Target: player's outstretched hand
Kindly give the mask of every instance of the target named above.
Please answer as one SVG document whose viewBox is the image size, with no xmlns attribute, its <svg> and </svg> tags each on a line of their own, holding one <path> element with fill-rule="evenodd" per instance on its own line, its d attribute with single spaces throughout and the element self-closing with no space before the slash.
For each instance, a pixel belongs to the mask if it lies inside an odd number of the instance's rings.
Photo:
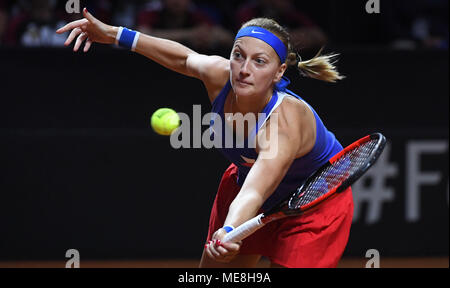
<svg viewBox="0 0 450 288">
<path fill-rule="evenodd" d="M 210 242 L 205 245 L 205 251 L 208 256 L 216 261 L 216 262 L 227 263 L 231 261 L 239 254 L 240 246 L 242 245 L 242 241 L 234 243 L 222 243 L 221 241 L 227 232 L 224 229 L 220 229 L 214 233 Z"/>
<path fill-rule="evenodd" d="M 77 36 L 73 51 L 78 51 L 82 43 L 85 42 L 85 45 L 83 51 L 87 52 L 93 43 L 112 44 L 115 42 L 115 38 L 117 34 L 118 28 L 106 24 L 100 21 L 93 16 L 84 7 L 83 12 L 84 19 L 82 19 L 71 22 L 57 30 L 56 33 L 61 34 L 67 32 L 71 30 L 71 32 L 64 44 L 66 46 L 70 45 Z"/>
</svg>

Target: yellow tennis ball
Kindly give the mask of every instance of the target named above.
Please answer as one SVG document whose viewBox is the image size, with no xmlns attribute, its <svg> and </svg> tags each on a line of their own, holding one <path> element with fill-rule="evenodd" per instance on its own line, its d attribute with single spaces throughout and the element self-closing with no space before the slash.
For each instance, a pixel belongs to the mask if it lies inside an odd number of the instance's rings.
<svg viewBox="0 0 450 288">
<path fill-rule="evenodd" d="M 161 108 L 154 112 L 151 118 L 151 125 L 154 131 L 159 134 L 167 136 L 171 134 L 175 129 L 179 127 L 180 123 L 180 119 L 177 113 L 173 109 L 167 108 Z"/>
</svg>

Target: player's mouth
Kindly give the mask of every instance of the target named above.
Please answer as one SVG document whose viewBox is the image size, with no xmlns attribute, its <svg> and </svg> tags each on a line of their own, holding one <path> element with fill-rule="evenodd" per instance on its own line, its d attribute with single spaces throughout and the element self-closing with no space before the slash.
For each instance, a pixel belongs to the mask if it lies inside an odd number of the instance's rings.
<svg viewBox="0 0 450 288">
<path fill-rule="evenodd" d="M 252 84 L 246 81 L 240 80 L 241 79 L 236 79 L 236 82 L 241 86 L 247 86 L 252 85 Z"/>
</svg>

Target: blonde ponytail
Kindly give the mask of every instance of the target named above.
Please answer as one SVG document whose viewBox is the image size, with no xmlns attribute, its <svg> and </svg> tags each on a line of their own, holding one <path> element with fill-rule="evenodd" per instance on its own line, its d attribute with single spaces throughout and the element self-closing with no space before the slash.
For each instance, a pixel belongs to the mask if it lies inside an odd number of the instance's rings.
<svg viewBox="0 0 450 288">
<path fill-rule="evenodd" d="M 338 72 L 336 66 L 334 65 L 337 61 L 337 57 L 339 54 L 320 55 L 323 49 L 322 47 L 319 52 L 312 59 L 305 61 L 298 61 L 298 68 L 302 76 L 303 76 L 320 80 L 334 83 L 338 80 L 346 78 Z"/>
</svg>

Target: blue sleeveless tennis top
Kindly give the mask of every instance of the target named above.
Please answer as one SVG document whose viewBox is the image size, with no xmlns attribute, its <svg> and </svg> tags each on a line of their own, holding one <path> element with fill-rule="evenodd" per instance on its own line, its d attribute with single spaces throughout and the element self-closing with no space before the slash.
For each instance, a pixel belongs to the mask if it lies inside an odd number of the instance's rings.
<svg viewBox="0 0 450 288">
<path fill-rule="evenodd" d="M 283 76 L 283 79 L 275 88 L 271 99 L 262 112 L 266 116 L 259 118 L 256 126 L 243 141 L 239 142 L 233 135 L 232 128 L 225 124 L 224 109 L 225 100 L 231 88 L 231 84 L 229 80 L 212 104 L 212 111 L 210 125 L 210 132 L 211 140 L 223 142 L 218 149 L 224 154 L 226 158 L 237 166 L 239 171 L 238 175 L 237 184 L 241 187 L 258 155 L 254 147 L 249 145 L 271 114 L 282 102 L 285 97 L 292 96 L 307 104 L 313 113 L 316 121 L 316 141 L 311 151 L 305 155 L 294 160 L 280 184 L 273 193 L 262 206 L 262 210 L 266 211 L 276 205 L 289 194 L 293 192 L 315 171 L 324 164 L 332 157 L 343 149 L 333 133 L 327 130 L 323 123 L 313 108 L 300 97 L 285 87 L 291 82 Z M 227 137 L 232 140 L 232 144 L 224 142 Z M 217 129 L 216 123 L 221 123 L 221 129 Z M 221 133 L 216 133 L 216 130 L 221 130 Z M 221 117 L 220 122 L 216 117 Z M 221 137 L 217 140 L 215 137 Z"/>
</svg>

